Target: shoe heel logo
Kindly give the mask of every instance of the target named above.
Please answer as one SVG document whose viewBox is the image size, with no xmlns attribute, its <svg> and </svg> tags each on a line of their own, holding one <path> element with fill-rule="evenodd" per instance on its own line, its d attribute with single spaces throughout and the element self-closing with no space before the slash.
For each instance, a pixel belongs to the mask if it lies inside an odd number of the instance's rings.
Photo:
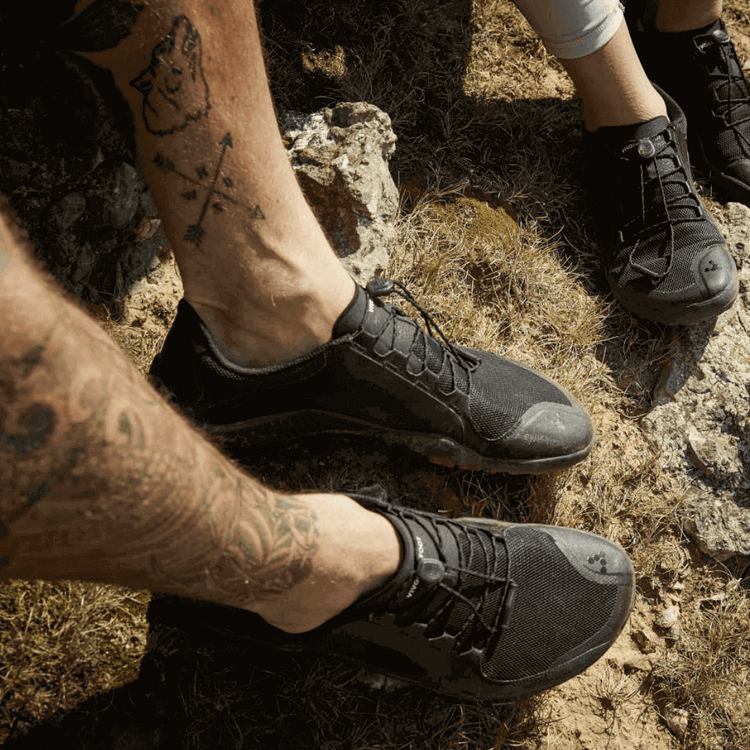
<svg viewBox="0 0 750 750">
<path fill-rule="evenodd" d="M 588 564 L 593 567 L 598 565 L 600 570 L 596 571 L 602 574 L 607 574 L 607 561 L 605 552 L 601 552 L 587 558 Z"/>
</svg>

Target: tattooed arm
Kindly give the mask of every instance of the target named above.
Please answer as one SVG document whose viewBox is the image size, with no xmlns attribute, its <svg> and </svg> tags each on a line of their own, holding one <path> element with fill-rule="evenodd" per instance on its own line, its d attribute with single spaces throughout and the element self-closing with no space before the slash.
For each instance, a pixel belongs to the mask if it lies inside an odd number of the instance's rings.
<svg viewBox="0 0 750 750">
<path fill-rule="evenodd" d="M 150 388 L 101 329 L 39 274 L 0 220 L 0 468 L 0 578 L 76 578 L 173 593 L 235 605 L 258 612 L 278 626 L 301 631 L 318 625 L 354 600 L 360 588 L 378 577 L 375 570 L 358 570 L 350 561 L 372 533 L 364 524 L 362 538 L 354 533 L 365 512 L 349 498 L 331 495 L 280 496 L 244 474 L 199 435 Z M 353 519 L 348 550 L 340 548 L 341 527 L 349 513 Z"/>
</svg>

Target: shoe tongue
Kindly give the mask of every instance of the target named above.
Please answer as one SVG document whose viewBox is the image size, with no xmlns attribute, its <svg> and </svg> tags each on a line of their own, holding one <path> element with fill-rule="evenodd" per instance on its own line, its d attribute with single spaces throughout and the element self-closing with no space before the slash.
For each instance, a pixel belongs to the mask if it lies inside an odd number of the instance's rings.
<svg viewBox="0 0 750 750">
<path fill-rule="evenodd" d="M 425 596 L 432 593 L 437 582 L 450 578 L 451 574 L 446 568 L 443 560 L 459 560 L 456 540 L 451 533 L 443 529 L 438 529 L 443 558 L 433 537 L 418 520 L 412 517 L 387 516 L 400 536 L 402 553 L 402 564 L 399 571 L 375 589 L 364 593 L 352 607 L 359 609 L 368 609 L 375 605 L 387 606 L 397 599 L 399 604 L 398 610 L 412 609 Z"/>
<path fill-rule="evenodd" d="M 653 138 L 666 130 L 669 125 L 669 120 L 665 117 L 660 116 L 648 121 L 636 123 L 635 125 L 606 125 L 594 131 L 591 135 L 597 139 L 601 139 L 616 144 L 623 144 L 628 141 L 639 141 L 645 138 Z"/>
<path fill-rule="evenodd" d="M 647 138 L 653 138 L 664 132 L 670 123 L 667 117 L 659 116 L 648 121 L 631 125 L 613 126 L 603 126 L 587 135 L 593 143 L 597 143 L 601 146 L 620 148 L 628 142 L 641 140 Z"/>
<path fill-rule="evenodd" d="M 362 286 L 356 285 L 356 290 L 353 298 L 347 307 L 341 314 L 333 326 L 333 338 L 337 338 L 347 334 L 354 333 L 360 329 L 368 306 L 369 298 Z"/>
<path fill-rule="evenodd" d="M 682 39 L 691 40 L 698 37 L 712 34 L 717 31 L 726 33 L 720 18 L 715 21 L 701 27 L 679 32 L 660 32 L 666 39 Z"/>
<path fill-rule="evenodd" d="M 639 140 L 647 138 L 652 138 L 664 132 L 667 128 L 669 124 L 668 117 L 660 116 L 646 122 L 633 126 L 624 126 L 632 128 L 632 135 L 629 136 L 628 140 Z"/>
</svg>

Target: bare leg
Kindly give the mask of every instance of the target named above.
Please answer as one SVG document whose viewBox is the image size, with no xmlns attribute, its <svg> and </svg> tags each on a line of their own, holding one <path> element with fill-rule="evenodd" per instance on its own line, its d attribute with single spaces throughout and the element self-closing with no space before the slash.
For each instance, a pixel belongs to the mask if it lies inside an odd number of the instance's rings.
<svg viewBox="0 0 750 750">
<path fill-rule="evenodd" d="M 602 47 L 592 54 L 573 59 L 560 59 L 561 63 L 571 77 L 583 100 L 584 115 L 587 129 L 593 131 L 603 126 L 633 125 L 667 114 L 664 102 L 649 81 L 641 65 L 632 43 L 627 26 L 624 21 L 612 38 Z"/>
<path fill-rule="evenodd" d="M 283 496 L 263 486 L 233 465 L 160 399 L 95 322 L 67 301 L 34 267 L 0 217 L 0 393 L 0 578 L 92 580 L 210 600 L 255 611 L 280 628 L 296 633 L 316 627 L 352 603 L 362 591 L 398 568 L 401 548 L 395 530 L 383 516 L 366 510 L 346 496 L 329 494 Z"/>
<path fill-rule="evenodd" d="M 253 2 L 233 2 L 214 5 L 198 0 L 165 0 L 133 6 L 139 10 L 125 37 L 110 49 L 85 54 L 94 62 L 110 70 L 134 112 L 137 141 L 145 175 L 158 203 L 183 279 L 186 296 L 231 358 L 246 364 L 267 364 L 296 356 L 330 340 L 334 321 L 353 298 L 355 286 L 334 254 L 300 190 L 283 147 L 266 78 Z M 78 12 L 106 4 L 106 0 L 85 0 L 76 7 Z"/>
<path fill-rule="evenodd" d="M 701 28 L 711 24 L 720 17 L 722 10 L 722 0 L 658 0 L 658 12 L 656 18 L 656 26 L 659 31 L 674 32 L 688 31 Z"/>
</svg>

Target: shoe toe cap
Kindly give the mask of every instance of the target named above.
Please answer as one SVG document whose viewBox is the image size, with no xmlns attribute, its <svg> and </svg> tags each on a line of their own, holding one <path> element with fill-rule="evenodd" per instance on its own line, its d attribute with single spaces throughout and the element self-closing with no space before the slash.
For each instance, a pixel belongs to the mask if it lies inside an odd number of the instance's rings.
<svg viewBox="0 0 750 750">
<path fill-rule="evenodd" d="M 605 585 L 612 584 L 630 589 L 633 585 L 634 573 L 632 565 L 623 549 L 615 543 L 601 536 L 571 528 L 550 526 L 545 528 L 546 533 L 550 535 L 559 549 L 581 576 L 591 581 Z"/>
<path fill-rule="evenodd" d="M 534 405 L 526 411 L 508 435 L 503 438 L 502 443 L 505 450 L 518 457 L 528 456 L 555 456 L 573 454 L 578 454 L 591 448 L 595 439 L 595 431 L 592 421 L 581 405 L 575 401 L 569 405 L 557 403 L 541 402 Z"/>
<path fill-rule="evenodd" d="M 706 292 L 706 297 L 709 299 L 719 295 L 734 284 L 736 280 L 736 268 L 733 260 L 723 245 L 712 246 L 708 251 L 697 257 L 694 263 L 694 275 L 701 280 Z"/>
<path fill-rule="evenodd" d="M 606 652 L 624 628 L 632 610 L 635 588 L 634 570 L 624 551 L 615 543 L 593 534 L 569 528 L 537 525 L 516 525 L 504 531 L 508 553 L 508 575 L 515 587 L 512 602 L 506 605 L 505 627 L 494 649 L 489 649 L 482 666 L 485 676 L 496 696 L 521 698 L 561 683 L 585 670 Z"/>
<path fill-rule="evenodd" d="M 667 280 L 657 289 L 647 287 L 640 289 L 630 285 L 619 286 L 615 278 L 608 277 L 610 285 L 623 306 L 641 317 L 667 325 L 688 325 L 715 317 L 729 308 L 738 294 L 738 279 L 735 263 L 720 237 L 718 242 L 707 243 L 703 250 L 696 252 L 690 261 L 678 262 Z"/>
</svg>

